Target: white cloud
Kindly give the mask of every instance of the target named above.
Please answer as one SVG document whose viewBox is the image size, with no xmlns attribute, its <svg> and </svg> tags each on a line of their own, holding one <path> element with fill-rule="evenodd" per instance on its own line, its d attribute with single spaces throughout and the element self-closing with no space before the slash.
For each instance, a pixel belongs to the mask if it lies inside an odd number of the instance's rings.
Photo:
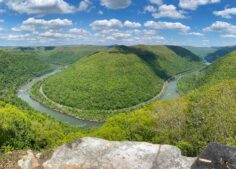
<svg viewBox="0 0 236 169">
<path fill-rule="evenodd" d="M 21 24 L 26 25 L 30 25 L 43 27 L 48 28 L 55 28 L 53 27 L 57 28 L 71 26 L 73 24 L 71 20 L 65 19 L 58 19 L 60 18 L 56 19 L 48 20 L 40 19 L 30 18 L 28 19 L 22 22 L 24 23 Z"/>
<path fill-rule="evenodd" d="M 86 11 L 92 3 L 91 2 L 90 0 L 82 0 L 79 5 L 79 6 L 78 10 L 81 11 Z"/>
<path fill-rule="evenodd" d="M 151 3 L 159 5 L 163 3 L 163 0 L 149 0 L 150 2 Z"/>
<path fill-rule="evenodd" d="M 203 31 L 210 31 L 223 32 L 236 33 L 236 25 L 231 24 L 231 23 L 219 21 L 214 22 L 211 26 L 210 26 L 203 29 Z"/>
<path fill-rule="evenodd" d="M 177 8 L 173 5 L 164 5 L 166 4 L 159 6 L 158 11 L 158 12 L 152 14 L 154 18 L 162 18 L 164 17 L 176 19 L 181 19 L 185 18 L 184 13 L 183 11 L 177 11 Z"/>
<path fill-rule="evenodd" d="M 77 9 L 73 6 L 69 5 L 68 3 L 63 0 L 2 0 L 2 2 L 6 4 L 8 7 L 9 8 L 20 13 L 35 14 L 42 15 L 56 13 L 72 13 L 76 11 Z"/>
<path fill-rule="evenodd" d="M 0 23 L 4 23 L 5 21 L 6 20 L 0 19 Z"/>
<path fill-rule="evenodd" d="M 197 6 L 211 4 L 220 2 L 222 0 L 180 0 L 179 2 L 179 6 L 182 8 L 191 10 L 195 10 L 199 7 Z"/>
<path fill-rule="evenodd" d="M 226 38 L 236 38 L 236 34 L 228 34 L 224 35 L 221 35 L 221 37 Z"/>
<path fill-rule="evenodd" d="M 119 9 L 126 8 L 130 6 L 132 2 L 132 0 L 100 0 L 102 6 L 104 6 L 110 9 Z"/>
<path fill-rule="evenodd" d="M 111 29 L 118 29 L 123 27 L 123 24 L 121 23 L 122 22 L 116 19 L 112 19 L 110 20 L 97 20 L 90 24 L 91 28 L 95 30 Z"/>
<path fill-rule="evenodd" d="M 199 36 L 203 36 L 205 34 L 198 32 L 186 32 L 182 34 L 184 35 L 188 35 Z"/>
<path fill-rule="evenodd" d="M 90 33 L 88 31 L 83 29 L 77 28 L 73 28 L 69 30 L 69 32 L 74 34 L 81 35 L 87 35 Z"/>
<path fill-rule="evenodd" d="M 229 19 L 232 18 L 232 15 L 236 15 L 236 8 L 226 8 L 226 9 L 219 11 L 215 11 L 212 13 L 216 16 L 220 16 L 220 17 Z"/>
<path fill-rule="evenodd" d="M 58 32 L 54 30 L 49 30 L 47 31 L 39 34 L 39 35 L 44 37 L 53 38 L 58 38 L 67 39 L 71 39 L 75 38 L 75 36 L 71 34 L 63 33 Z"/>
<path fill-rule="evenodd" d="M 113 33 L 112 35 L 115 39 L 120 38 L 118 39 L 122 38 L 123 39 L 132 38 L 132 35 L 130 33 L 120 32 L 115 32 L 117 33 Z"/>
<path fill-rule="evenodd" d="M 13 27 L 12 30 L 13 31 L 18 32 L 22 31 L 25 32 L 29 32 L 36 33 L 41 30 L 44 29 L 59 29 L 71 26 L 73 24 L 72 21 L 71 21 L 67 19 L 56 19 L 48 20 L 40 19 L 30 18 L 22 22 L 22 24 L 17 27 Z"/>
<path fill-rule="evenodd" d="M 149 21 L 145 22 L 144 26 L 151 29 L 159 29 L 159 30 L 163 29 L 167 29 L 172 30 L 176 29 L 180 31 L 185 32 L 191 29 L 189 28 L 191 27 L 181 24 L 183 23 L 175 22 L 163 22 L 159 21 L 159 22 L 152 21 Z"/>
<path fill-rule="evenodd" d="M 152 5 L 149 5 L 144 7 L 144 12 L 151 12 L 152 13 L 157 11 L 157 8 Z"/>
<path fill-rule="evenodd" d="M 141 27 L 141 24 L 137 22 L 132 22 L 127 20 L 127 21 L 124 22 L 124 26 L 128 28 L 137 28 Z"/>
</svg>

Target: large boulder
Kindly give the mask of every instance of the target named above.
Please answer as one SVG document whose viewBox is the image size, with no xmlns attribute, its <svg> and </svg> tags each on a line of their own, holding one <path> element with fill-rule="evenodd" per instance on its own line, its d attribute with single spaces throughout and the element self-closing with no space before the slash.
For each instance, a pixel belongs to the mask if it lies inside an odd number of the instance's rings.
<svg viewBox="0 0 236 169">
<path fill-rule="evenodd" d="M 52 158 L 44 163 L 43 166 L 46 169 L 190 169 L 195 159 L 182 156 L 180 150 L 174 146 L 164 145 L 151 144 L 143 142 L 128 142 L 108 141 L 100 139 L 92 138 L 85 138 L 77 140 L 76 142 L 70 144 L 64 145 L 56 149 L 52 156 Z"/>
</svg>

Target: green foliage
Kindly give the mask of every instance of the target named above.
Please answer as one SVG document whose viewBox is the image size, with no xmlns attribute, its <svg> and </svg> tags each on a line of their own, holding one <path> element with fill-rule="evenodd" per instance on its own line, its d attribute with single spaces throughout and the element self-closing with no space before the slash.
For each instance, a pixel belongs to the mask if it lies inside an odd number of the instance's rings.
<svg viewBox="0 0 236 169">
<path fill-rule="evenodd" d="M 202 60 L 190 52 L 182 48 L 174 46 L 138 46 L 130 47 L 120 46 L 115 48 L 100 52 L 90 56 L 83 58 L 61 73 L 49 78 L 42 84 L 43 90 L 49 100 L 44 99 L 37 90 L 36 86 L 33 87 L 32 95 L 42 102 L 52 107 L 59 109 L 64 112 L 70 112 L 71 115 L 82 118 L 88 119 L 103 120 L 112 115 L 121 112 L 126 112 L 123 108 L 128 108 L 139 105 L 140 103 L 147 102 L 161 91 L 164 81 L 171 76 L 176 74 L 203 65 Z M 184 56 L 179 56 L 181 52 Z M 63 106 L 58 106 L 57 103 Z M 67 108 L 63 109 L 65 105 Z"/>
<path fill-rule="evenodd" d="M 191 76 L 185 77 L 179 81 L 178 86 L 178 90 L 182 93 L 187 93 L 192 90 L 196 89 L 203 86 L 212 86 L 217 84 L 224 80 L 227 80 L 236 79 L 236 68 L 235 70 L 236 64 L 236 52 L 233 52 L 229 54 L 222 58 L 221 58 L 205 69 L 199 72 L 198 72 Z"/>
<path fill-rule="evenodd" d="M 49 66 L 48 66 L 41 62 L 36 59 L 33 55 L 20 52 L 17 53 L 13 52 L 7 52 L 0 50 L 0 100 L 13 103 L 14 104 L 20 106 L 24 105 L 24 104 L 21 100 L 17 98 L 15 94 L 17 90 L 17 88 L 25 82 L 33 77 L 38 76 L 43 73 L 50 70 Z"/>
<path fill-rule="evenodd" d="M 8 52 L 0 50 L 0 100 L 5 101 L 3 102 L 0 101 L 0 151 L 4 152 L 9 151 L 16 149 L 30 148 L 34 149 L 51 148 L 59 145 L 65 143 L 75 140 L 77 138 L 82 136 L 81 132 L 73 128 L 63 124 L 32 110 L 26 103 L 22 101 L 16 96 L 16 92 L 19 87 L 28 80 L 36 76 L 38 76 L 50 70 L 50 67 L 42 62 L 36 59 L 34 55 L 28 53 L 16 52 L 8 50 Z M 10 103 L 16 105 L 14 106 L 6 103 L 6 102 Z"/>
<path fill-rule="evenodd" d="M 25 110 L 21 110 L 11 105 L 7 104 L 3 102 L 0 102 L 0 150 L 7 151 L 15 149 L 19 149 L 30 148 L 39 150 L 40 149 L 46 149 L 55 147 L 59 145 L 73 141 L 77 138 L 81 137 L 82 133 L 72 128 L 54 120 L 35 112 L 30 113 Z"/>
<path fill-rule="evenodd" d="M 34 56 L 45 63 L 50 64 L 64 65 L 71 64 L 75 62 L 81 58 L 92 54 L 94 53 L 105 49 L 106 48 L 102 46 L 82 45 L 77 45 L 75 46 L 60 46 L 56 47 L 52 46 L 40 47 L 24 47 L 8 48 L 4 49 L 4 50 L 16 53 L 20 53 L 29 54 Z"/>
<path fill-rule="evenodd" d="M 161 144 L 169 144 L 178 146 L 182 150 L 182 154 L 190 156 L 196 156 L 210 142 L 216 142 L 231 145 L 236 145 L 236 81 L 224 81 L 220 84 L 212 87 L 206 87 L 196 91 L 184 97 L 171 101 L 159 101 L 142 110 L 125 115 L 124 113 L 110 118 L 101 128 L 93 133 L 93 136 L 95 136 L 112 140 L 125 140 L 146 141 Z"/>
<path fill-rule="evenodd" d="M 37 48 L 35 52 L 37 54 L 37 58 L 47 63 L 60 64 L 71 64 L 75 62 L 81 58 L 85 56 L 86 56 L 90 55 L 94 53 L 105 49 L 105 47 L 99 46 L 82 45 L 80 46 L 69 46 L 49 47 L 45 47 Z"/>
</svg>

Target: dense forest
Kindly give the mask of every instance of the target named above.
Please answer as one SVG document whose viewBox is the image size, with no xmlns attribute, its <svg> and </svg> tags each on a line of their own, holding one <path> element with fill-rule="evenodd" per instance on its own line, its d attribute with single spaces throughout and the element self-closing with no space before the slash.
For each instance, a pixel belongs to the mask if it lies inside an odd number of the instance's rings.
<svg viewBox="0 0 236 169">
<path fill-rule="evenodd" d="M 131 107 L 147 101 L 157 95 L 161 90 L 165 80 L 174 75 L 196 67 L 200 67 L 203 63 L 201 59 L 184 48 L 173 46 L 137 46 L 131 47 L 119 46 L 95 54 L 88 57 L 83 58 L 66 70 L 48 79 L 42 84 L 38 84 L 33 87 L 32 93 L 38 99 L 52 107 L 63 109 L 62 105 L 58 107 L 56 103 L 69 107 L 63 112 L 71 112 L 70 114 L 80 118 L 92 120 L 103 120 L 117 112 L 122 112 L 122 109 Z M 38 91 L 40 86 L 42 87 L 44 93 L 51 101 L 42 97 Z M 76 108 L 73 110 L 70 108 Z"/>
<path fill-rule="evenodd" d="M 205 58 L 208 62 L 212 62 L 211 63 L 220 58 L 225 56 L 227 54 L 236 50 L 236 46 L 229 46 L 231 47 L 225 46 L 227 47 L 222 47 L 215 51 L 215 52 L 208 54 Z"/>
<path fill-rule="evenodd" d="M 106 49 L 106 47 L 100 46 L 81 45 L 79 46 L 60 46 L 54 47 L 56 46 L 36 47 L 19 47 L 5 48 L 4 50 L 6 51 L 18 53 L 30 54 L 32 55 L 43 62 L 47 64 L 66 65 L 71 64 L 75 62 L 84 56 L 87 56 L 102 50 Z"/>
<path fill-rule="evenodd" d="M 211 65 L 209 66 L 205 69 L 199 72 L 197 72 L 193 75 L 191 76 L 185 77 L 179 81 L 178 86 L 178 90 L 182 93 L 186 93 L 194 89 L 204 86 L 210 86 L 218 83 L 224 80 L 227 80 L 236 79 L 236 71 L 235 67 L 236 63 L 236 52 L 232 52 L 232 53 L 226 55 L 226 56 L 219 59 Z"/>
<path fill-rule="evenodd" d="M 169 144 L 178 146 L 182 150 L 182 154 L 190 156 L 196 156 L 202 151 L 209 142 L 216 142 L 231 145 L 236 145 L 236 104 L 235 106 L 236 98 L 236 81 L 225 81 L 217 85 L 196 91 L 184 97 L 182 97 L 172 101 L 159 101 L 150 105 L 143 109 L 134 112 L 130 114 L 121 114 L 111 117 L 103 126 L 90 135 L 97 137 L 113 140 L 127 140 L 144 141 L 161 144 Z"/>
<path fill-rule="evenodd" d="M 51 148 L 67 142 L 73 140 L 81 135 L 81 132 L 74 128 L 61 123 L 55 120 L 40 114 L 39 112 L 36 112 L 25 103 L 16 96 L 17 89 L 24 83 L 34 77 L 42 74 L 52 69 L 49 66 L 40 61 L 36 59 L 34 55 L 27 53 L 11 51 L 11 50 L 6 51 L 0 50 L 0 152 L 8 151 L 13 149 L 17 149 L 30 148 L 34 149 Z"/>
</svg>

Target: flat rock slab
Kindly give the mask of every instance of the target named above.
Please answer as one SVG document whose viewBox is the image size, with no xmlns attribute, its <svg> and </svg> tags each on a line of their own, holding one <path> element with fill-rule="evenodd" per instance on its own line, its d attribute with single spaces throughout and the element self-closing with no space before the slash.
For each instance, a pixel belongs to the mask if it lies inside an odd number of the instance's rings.
<svg viewBox="0 0 236 169">
<path fill-rule="evenodd" d="M 193 165 L 191 169 L 236 169 L 236 148 L 233 148 L 226 146 L 214 143 L 212 143 L 207 146 L 207 147 L 201 154 L 194 164 Z"/>
<path fill-rule="evenodd" d="M 190 169 L 192 164 L 197 158 L 190 158 L 182 156 L 180 150 L 174 146 L 164 145 L 159 145 L 151 144 L 143 142 L 128 142 L 108 141 L 100 139 L 92 138 L 85 138 L 77 140 L 76 142 L 70 144 L 64 145 L 56 149 L 51 159 L 45 162 L 42 166 L 46 169 Z"/>
</svg>

